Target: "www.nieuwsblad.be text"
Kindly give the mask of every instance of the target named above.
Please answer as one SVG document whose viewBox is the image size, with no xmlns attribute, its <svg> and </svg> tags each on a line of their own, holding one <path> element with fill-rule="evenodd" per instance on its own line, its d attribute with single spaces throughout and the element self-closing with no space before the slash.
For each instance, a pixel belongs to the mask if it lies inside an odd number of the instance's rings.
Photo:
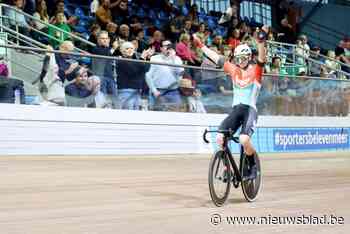
<svg viewBox="0 0 350 234">
<path fill-rule="evenodd" d="M 225 225 L 344 225 L 345 221 L 344 217 L 338 216 L 332 215 L 334 214 L 329 215 L 325 215 L 317 216 L 311 215 L 289 216 L 283 216 L 285 217 L 269 215 L 257 217 L 251 216 L 223 216 L 219 214 L 213 214 L 210 218 L 210 223 L 215 226 L 227 224 Z"/>
</svg>

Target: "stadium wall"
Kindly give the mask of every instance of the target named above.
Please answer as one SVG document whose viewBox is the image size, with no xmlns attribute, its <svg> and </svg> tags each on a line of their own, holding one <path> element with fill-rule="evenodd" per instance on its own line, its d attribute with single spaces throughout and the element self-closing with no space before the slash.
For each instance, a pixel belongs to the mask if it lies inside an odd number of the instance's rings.
<svg viewBox="0 0 350 234">
<path fill-rule="evenodd" d="M 350 6 L 341 5 L 333 4 L 325 4 L 320 8 L 318 9 L 306 23 L 302 30 L 302 32 L 308 35 L 310 40 L 315 44 L 325 49 L 333 50 L 340 40 L 344 39 L 344 36 L 350 36 L 350 25 L 346 19 L 349 19 Z M 312 3 L 303 3 L 302 6 L 303 16 L 306 16 L 313 8 L 316 5 Z M 315 23 L 322 25 L 321 27 L 313 24 Z"/>
<path fill-rule="evenodd" d="M 220 114 L 203 114 L 185 113 L 119 110 L 36 106 L 7 104 L 0 104 L 0 155 L 126 155 L 167 154 L 190 154 L 209 153 L 217 147 L 213 144 L 204 144 L 202 138 L 202 134 L 205 128 L 215 129 L 225 116 Z M 283 152 L 331 150 L 349 150 L 350 118 L 322 117 L 295 117 L 261 116 L 253 139 L 259 152 Z M 210 138 L 214 141 L 216 135 L 212 134 Z"/>
</svg>

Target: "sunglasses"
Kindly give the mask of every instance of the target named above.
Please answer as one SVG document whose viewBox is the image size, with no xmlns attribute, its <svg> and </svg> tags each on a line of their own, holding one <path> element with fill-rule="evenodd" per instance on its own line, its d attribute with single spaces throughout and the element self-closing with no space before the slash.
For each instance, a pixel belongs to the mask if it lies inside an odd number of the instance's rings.
<svg viewBox="0 0 350 234">
<path fill-rule="evenodd" d="M 234 61 L 236 64 L 240 64 L 245 62 L 249 60 L 250 57 L 245 55 L 241 56 L 238 56 L 234 57 Z"/>
<path fill-rule="evenodd" d="M 162 47 L 167 48 L 171 48 L 172 46 L 172 44 L 163 44 Z"/>
</svg>

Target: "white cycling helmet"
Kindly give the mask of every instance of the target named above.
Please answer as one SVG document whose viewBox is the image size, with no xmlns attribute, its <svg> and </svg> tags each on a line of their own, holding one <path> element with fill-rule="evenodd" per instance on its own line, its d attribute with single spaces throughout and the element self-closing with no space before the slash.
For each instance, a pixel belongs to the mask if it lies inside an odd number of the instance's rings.
<svg viewBox="0 0 350 234">
<path fill-rule="evenodd" d="M 246 56 L 250 56 L 252 53 L 251 49 L 250 48 L 247 44 L 242 44 L 240 45 L 239 45 L 235 48 L 234 53 L 234 57 Z"/>
</svg>

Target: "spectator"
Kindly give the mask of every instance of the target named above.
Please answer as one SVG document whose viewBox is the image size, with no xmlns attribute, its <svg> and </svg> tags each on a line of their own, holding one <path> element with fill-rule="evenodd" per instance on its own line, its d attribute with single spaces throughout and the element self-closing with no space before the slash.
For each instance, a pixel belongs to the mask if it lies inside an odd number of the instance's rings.
<svg viewBox="0 0 350 234">
<path fill-rule="evenodd" d="M 136 34 L 135 40 L 136 39 L 138 43 L 137 53 L 141 53 L 148 48 L 148 44 L 145 39 L 144 36 L 144 32 L 143 30 L 139 30 Z"/>
<path fill-rule="evenodd" d="M 1 56 L 0 59 L 0 75 L 1 77 L 5 77 L 7 78 L 9 74 L 9 71 L 7 63 L 4 59 L 5 58 Z"/>
<path fill-rule="evenodd" d="M 200 113 L 206 113 L 205 107 L 200 99 L 201 95 L 200 89 L 196 89 L 196 83 L 190 76 L 186 76 L 186 74 L 184 74 L 183 78 L 180 80 L 179 89 L 182 96 L 186 105 L 186 110 L 187 112 Z"/>
<path fill-rule="evenodd" d="M 201 39 L 201 41 L 205 42 L 206 40 L 207 35 L 206 35 L 205 31 L 206 33 L 206 27 L 205 23 L 200 23 L 198 30 L 195 34 L 196 34 L 199 39 Z"/>
<path fill-rule="evenodd" d="M 311 51 L 310 56 L 310 58 L 315 61 L 311 61 L 310 59 L 309 64 L 309 72 L 311 76 L 315 76 L 320 77 L 321 71 L 321 65 L 323 62 L 321 57 L 320 56 L 320 49 L 318 46 L 314 46 Z"/>
<path fill-rule="evenodd" d="M 41 94 L 44 99 L 44 103 L 48 105 L 64 105 L 65 101 L 65 96 L 63 82 L 64 84 L 65 77 L 61 78 L 59 76 L 60 69 L 58 64 L 56 58 L 59 58 L 63 65 L 63 55 L 59 54 L 55 54 L 48 52 L 45 56 L 43 64 L 41 73 L 39 77 L 40 83 L 39 89 Z M 73 46 L 68 42 L 64 42 L 61 46 L 61 51 L 66 51 L 66 47 Z M 69 71 L 69 64 L 65 67 L 61 66 L 62 75 L 65 76 L 65 71 Z M 78 65 L 74 64 L 70 67 L 71 71 Z M 53 50 L 52 46 L 47 46 L 47 50 Z M 64 67 L 67 70 L 63 71 Z"/>
<path fill-rule="evenodd" d="M 227 8 L 225 12 L 221 15 L 221 17 L 218 22 L 221 25 L 227 27 L 229 32 L 232 32 L 236 27 L 237 29 L 240 22 L 240 18 L 238 13 L 239 9 L 238 5 L 240 4 L 234 1 L 230 1 L 230 7 Z"/>
<path fill-rule="evenodd" d="M 348 57 L 350 57 L 350 37 L 345 37 L 344 39 L 339 42 L 339 47 L 343 48 L 345 51 L 345 55 Z"/>
<path fill-rule="evenodd" d="M 183 67 L 170 67 L 163 65 L 159 65 L 151 64 L 149 71 L 146 74 L 146 82 L 150 90 L 150 99 L 149 103 L 153 109 L 158 110 L 165 110 L 170 107 L 176 110 L 180 108 L 181 104 L 181 97 L 178 88 L 178 84 L 184 71 Z M 150 61 L 153 62 L 164 63 L 176 65 L 182 65 L 181 59 L 177 56 L 170 40 L 166 40 L 162 42 L 161 54 L 152 56 Z"/>
<path fill-rule="evenodd" d="M 251 28 L 247 23 L 243 21 L 243 23 L 242 21 L 239 27 L 241 35 L 240 37 L 242 40 L 240 41 L 243 41 L 245 37 L 250 37 L 252 33 L 252 29 Z"/>
<path fill-rule="evenodd" d="M 65 21 L 64 18 L 64 14 L 60 12 L 59 11 L 56 15 L 56 21 L 55 26 L 62 30 L 59 30 L 51 26 L 49 26 L 48 31 L 48 35 L 50 36 L 49 41 L 51 46 L 52 45 L 55 49 L 59 47 L 60 43 L 70 38 L 69 32 L 70 34 L 71 30 L 69 26 Z"/>
<path fill-rule="evenodd" d="M 149 43 L 149 47 L 153 48 L 157 53 L 161 52 L 161 43 L 163 39 L 163 35 L 161 31 L 158 30 L 154 32 L 152 37 L 150 38 Z"/>
<path fill-rule="evenodd" d="M 180 37 L 180 41 L 176 46 L 176 54 L 186 63 L 190 65 L 197 65 L 202 63 L 198 60 L 198 59 L 193 51 L 191 50 L 190 45 L 190 35 L 188 34 L 182 34 Z"/>
<path fill-rule="evenodd" d="M 214 35 L 213 38 L 211 46 L 216 48 L 219 52 L 220 51 L 221 54 L 224 54 L 224 51 L 223 40 L 222 36 L 218 35 Z"/>
<path fill-rule="evenodd" d="M 349 58 L 345 55 L 345 51 L 344 48 L 338 46 L 335 50 L 336 58 L 341 62 L 345 64 L 343 65 L 341 65 L 341 70 L 349 74 L 345 76 L 348 79 L 350 79 L 350 58 Z"/>
<path fill-rule="evenodd" d="M 197 85 L 200 89 L 204 96 L 205 95 L 212 93 L 220 92 L 224 95 L 232 95 L 232 89 L 226 89 L 227 85 L 225 84 L 228 83 L 224 81 L 224 77 L 226 76 L 223 72 L 211 71 L 207 70 L 203 69 L 205 70 L 201 70 L 201 80 L 195 80 L 197 81 Z M 217 67 L 215 63 L 208 58 L 204 57 L 201 67 L 206 68 L 215 68 Z M 216 47 L 211 47 L 209 48 L 217 53 L 222 55 L 220 51 L 218 51 Z M 230 98 L 229 102 L 233 101 Z M 217 87 L 219 88 L 217 91 Z"/>
<path fill-rule="evenodd" d="M 115 41 L 117 41 L 119 45 L 123 44 L 123 42 L 125 42 L 130 41 L 131 37 L 130 39 L 130 30 L 128 25 L 124 24 L 122 24 L 121 26 L 120 24 L 119 30 L 119 34 Z"/>
<path fill-rule="evenodd" d="M 231 50 L 234 50 L 240 43 L 240 30 L 238 29 L 234 29 L 229 35 L 229 37 L 227 41 L 227 43 Z"/>
<path fill-rule="evenodd" d="M 77 66 L 73 72 L 74 82 L 69 84 L 65 87 L 66 101 L 66 105 L 68 106 L 85 107 L 83 106 L 96 107 L 100 107 L 95 99 L 99 94 L 100 86 L 100 81 L 98 77 L 94 76 L 89 76 L 87 69 L 81 66 Z"/>
<path fill-rule="evenodd" d="M 293 26 L 289 23 L 287 18 L 283 18 L 281 22 L 281 27 L 279 35 L 278 41 L 285 43 L 287 43 L 291 44 L 295 43 L 296 39 L 296 35 L 294 31 Z"/>
<path fill-rule="evenodd" d="M 33 16 L 35 18 L 44 22 L 48 24 L 49 22 L 49 16 L 47 12 L 47 8 L 46 1 L 44 0 L 39 0 L 37 4 L 36 11 Z M 33 23 L 34 25 L 32 26 L 38 30 L 45 32 L 47 32 L 47 25 L 41 23 L 37 21 L 34 21 Z"/>
<path fill-rule="evenodd" d="M 271 91 L 274 95 L 275 94 L 279 93 L 279 90 L 280 82 L 282 87 L 284 81 L 280 80 L 280 75 L 283 75 L 282 65 L 282 61 L 280 57 L 276 56 L 272 58 L 271 69 L 271 73 L 276 75 L 278 76 L 272 76 L 272 78 L 270 80 L 272 84 L 271 85 Z M 288 78 L 283 78 L 286 79 Z"/>
<path fill-rule="evenodd" d="M 92 16 L 95 16 L 98 9 L 100 5 L 99 0 L 92 0 L 90 4 L 90 12 Z"/>
<path fill-rule="evenodd" d="M 37 5 L 36 0 L 24 0 L 24 7 L 23 11 L 28 14 L 31 15 L 33 15 L 36 11 L 36 7 L 37 9 L 36 5 L 36 3 Z"/>
<path fill-rule="evenodd" d="M 111 100 L 111 104 L 113 108 L 118 108 L 117 99 L 117 92 L 115 72 L 114 61 L 110 59 L 92 58 L 91 68 L 92 72 L 100 78 L 101 82 L 101 92 L 105 95 L 109 96 Z M 92 53 L 98 55 L 108 56 L 112 56 L 114 51 L 119 46 L 117 42 L 114 42 L 112 48 L 110 45 L 110 39 L 107 31 L 101 31 L 98 35 L 98 42 L 96 47 L 92 49 Z"/>
<path fill-rule="evenodd" d="M 117 60 L 117 73 L 118 81 L 117 79 L 118 95 L 118 99 L 119 107 L 122 109 L 139 110 L 141 105 L 141 93 L 143 86 L 145 78 L 145 74 L 149 68 L 148 64 L 133 62 L 122 60 Z M 135 53 L 135 48 L 132 42 L 124 42 L 121 46 L 120 50 L 123 58 L 132 59 L 139 59 Z M 151 55 L 154 51 L 150 49 L 142 54 L 140 59 L 145 59 Z"/>
<path fill-rule="evenodd" d="M 164 32 L 165 37 L 169 39 L 172 43 L 176 43 L 179 36 L 181 32 L 180 26 L 178 26 L 176 22 L 175 17 L 175 19 L 171 19 L 166 26 Z"/>
<path fill-rule="evenodd" d="M 199 23 L 198 8 L 197 4 L 193 4 L 190 9 L 189 11 L 188 18 L 191 22 L 193 27 L 198 27 L 199 25 Z"/>
<path fill-rule="evenodd" d="M 290 1 L 289 4 L 287 14 L 287 18 L 289 23 L 290 23 L 292 29 L 296 34 L 298 31 L 298 24 L 302 15 L 302 11 L 301 7 L 296 4 L 296 1 Z"/>
<path fill-rule="evenodd" d="M 117 33 L 118 25 L 112 22 L 109 22 L 106 27 L 106 31 L 108 32 L 109 37 L 112 42 L 116 40 L 115 39 L 117 38 Z"/>
<path fill-rule="evenodd" d="M 192 27 L 192 21 L 190 19 L 186 19 L 184 22 L 183 30 L 180 32 L 183 34 L 187 34 L 191 35 L 195 32 L 194 31 Z"/>
<path fill-rule="evenodd" d="M 299 39 L 301 41 L 301 45 L 304 51 L 304 57 L 308 58 L 310 55 L 310 48 L 308 44 L 308 40 L 307 36 L 303 34 L 303 35 L 300 36 Z"/>
<path fill-rule="evenodd" d="M 336 79 L 337 77 L 337 71 L 339 71 L 341 70 L 341 66 L 335 59 L 336 56 L 334 51 L 329 50 L 327 54 L 327 58 L 328 57 L 325 61 L 323 69 L 324 69 L 323 73 L 325 77 Z M 340 74 L 339 79 L 341 76 Z"/>
<path fill-rule="evenodd" d="M 55 3 L 56 8 L 54 9 L 56 9 L 54 13 L 53 12 L 53 17 L 51 17 L 50 21 L 49 19 L 50 24 L 56 24 L 57 22 L 57 21 L 56 17 L 57 13 L 63 13 L 64 15 L 64 22 L 68 22 L 67 17 L 67 15 L 65 13 L 64 8 L 65 10 L 65 5 L 63 0 L 60 0 Z"/>
<path fill-rule="evenodd" d="M 270 65 L 272 62 L 272 58 L 276 56 L 280 57 L 279 56 L 279 46 L 276 42 L 275 44 L 275 36 L 272 30 L 268 31 L 267 40 L 271 42 L 267 44 L 267 63 L 265 66 L 265 70 L 266 72 L 270 72 Z M 283 61 L 282 59 L 281 61 Z"/>
<path fill-rule="evenodd" d="M 208 34 L 207 36 L 205 32 L 206 30 L 206 25 L 203 23 L 202 22 L 199 26 L 198 31 L 195 33 L 200 40 L 204 42 L 207 41 L 207 38 Z M 193 48 L 194 51 L 197 58 L 201 61 L 203 61 L 204 56 L 202 50 L 198 48 Z"/>
<path fill-rule="evenodd" d="M 233 10 L 231 6 L 229 7 L 228 7 L 224 13 L 223 13 L 218 22 L 220 25 L 227 26 L 231 20 L 231 19 L 233 15 Z"/>
<path fill-rule="evenodd" d="M 183 28 L 185 21 L 185 17 L 181 12 L 180 10 L 175 10 L 175 18 L 173 19 L 173 23 L 172 23 L 175 27 L 177 29 L 176 32 L 179 36 L 182 32 L 181 28 L 182 29 Z M 177 30 L 180 30 L 178 33 Z"/>
<path fill-rule="evenodd" d="M 310 54 L 310 48 L 308 44 L 307 43 L 307 38 L 305 35 L 301 35 L 297 41 L 295 53 L 297 56 L 296 63 L 300 65 L 306 65 L 307 63 L 307 59 L 309 58 Z"/>
<path fill-rule="evenodd" d="M 283 19 L 288 18 L 288 6 L 289 8 L 288 0 L 280 0 L 278 6 L 276 6 L 276 18 L 277 22 L 279 22 L 280 23 Z"/>
<path fill-rule="evenodd" d="M 16 92 L 20 92 L 20 100 L 19 100 L 21 104 L 25 104 L 25 95 L 24 84 L 22 80 L 15 79 L 0 75 L 0 103 L 16 103 Z"/>
<path fill-rule="evenodd" d="M 134 15 L 130 17 L 129 25 L 131 32 L 132 35 L 136 35 L 136 31 L 137 33 L 138 31 L 144 29 L 141 27 L 143 27 L 141 23 L 139 18 L 135 15 Z"/>
<path fill-rule="evenodd" d="M 51 16 L 55 14 L 56 8 L 58 0 L 46 0 L 47 5 L 48 7 L 47 12 L 48 10 L 48 15 Z"/>
<path fill-rule="evenodd" d="M 10 9 L 7 14 L 8 14 L 10 25 L 11 29 L 15 30 L 24 35 L 29 37 L 30 35 L 30 28 L 23 13 L 24 1 L 25 0 L 13 0 L 15 10 Z M 22 46 L 26 44 L 21 42 Z"/>
<path fill-rule="evenodd" d="M 99 25 L 95 23 L 91 26 L 90 31 L 91 32 L 88 40 L 89 41 L 95 44 L 97 44 L 97 43 L 98 37 L 97 39 L 99 32 L 100 34 L 101 29 L 100 25 Z M 95 46 L 89 46 L 88 50 L 91 54 L 92 52 L 92 51 L 94 47 Z"/>
<path fill-rule="evenodd" d="M 126 0 L 112 0 L 110 7 L 112 15 L 113 21 L 119 25 L 123 24 L 127 24 L 129 23 L 128 18 L 129 18 L 128 5 L 128 1 Z"/>
<path fill-rule="evenodd" d="M 287 115 L 289 110 L 289 105 L 292 99 L 288 95 L 288 88 L 290 84 L 289 78 L 285 77 L 286 73 L 282 68 L 282 61 L 280 57 L 276 56 L 277 57 L 272 58 L 271 73 L 275 75 L 270 79 L 265 81 L 264 84 L 266 83 L 266 90 L 269 94 L 269 96 L 273 96 L 271 102 L 273 103 L 269 105 L 268 108 L 273 107 L 267 112 L 277 115 Z"/>
<path fill-rule="evenodd" d="M 101 27 L 102 29 L 106 29 L 107 24 L 111 22 L 113 22 L 111 9 L 110 8 L 110 0 L 102 0 L 100 5 L 96 12 L 96 18 L 97 22 Z"/>
<path fill-rule="evenodd" d="M 75 78 L 73 77 L 72 76 L 72 72 L 79 64 L 75 57 L 71 55 L 67 54 L 57 54 L 59 53 L 55 54 L 55 59 L 58 66 L 58 75 L 63 84 L 67 79 L 67 81 L 71 81 Z M 61 52 L 65 52 L 72 53 L 74 50 L 74 44 L 70 41 L 65 41 L 60 45 L 59 49 Z"/>
<path fill-rule="evenodd" d="M 273 31 L 271 30 L 270 29 L 267 36 L 267 40 L 270 41 L 275 41 L 275 35 Z"/>
</svg>

